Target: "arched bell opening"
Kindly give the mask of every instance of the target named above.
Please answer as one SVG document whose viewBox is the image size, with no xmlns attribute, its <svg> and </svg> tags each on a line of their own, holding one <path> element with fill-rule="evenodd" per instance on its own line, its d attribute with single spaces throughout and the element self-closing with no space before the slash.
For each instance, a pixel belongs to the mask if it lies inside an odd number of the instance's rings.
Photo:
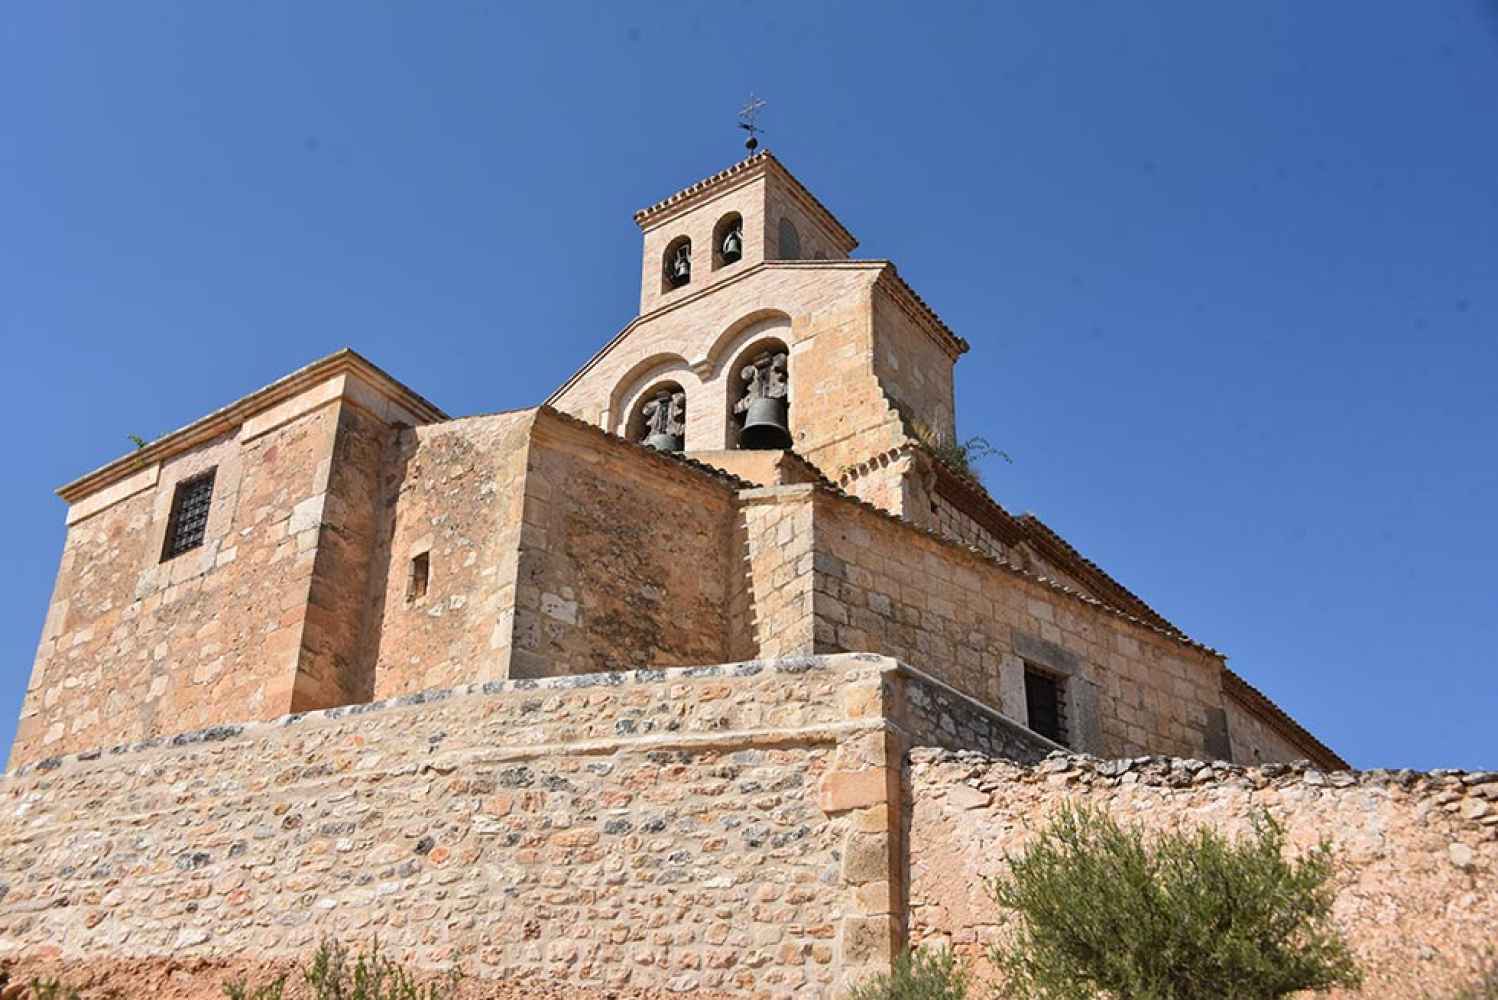
<svg viewBox="0 0 1498 1000">
<path fill-rule="evenodd" d="M 679 452 L 685 450 L 686 394 L 677 382 L 662 382 L 641 393 L 626 423 L 626 437 L 630 440 L 666 452 Z"/>
<path fill-rule="evenodd" d="M 692 261 L 692 250 L 690 238 L 686 236 L 679 236 L 671 241 L 667 246 L 663 256 L 662 273 L 662 292 L 665 293 L 686 285 L 691 281 Z"/>
<path fill-rule="evenodd" d="M 744 450 L 766 450 L 791 449 L 792 442 L 789 426 L 789 351 L 780 340 L 768 340 L 754 344 L 740 355 L 730 374 L 731 427 L 735 447 Z"/>
<path fill-rule="evenodd" d="M 778 224 L 778 251 L 779 259 L 786 260 L 794 260 L 801 259 L 802 251 L 799 233 L 792 221 L 788 218 L 782 217 Z"/>
<path fill-rule="evenodd" d="M 740 214 L 735 212 L 726 215 L 715 225 L 713 236 L 713 266 L 715 270 L 724 266 L 738 262 L 743 257 L 743 222 Z"/>
</svg>

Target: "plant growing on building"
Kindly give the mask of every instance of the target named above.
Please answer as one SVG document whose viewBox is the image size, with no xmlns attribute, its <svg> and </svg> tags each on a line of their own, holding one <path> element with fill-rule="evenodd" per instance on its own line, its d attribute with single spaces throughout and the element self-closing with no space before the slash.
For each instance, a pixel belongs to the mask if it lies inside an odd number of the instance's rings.
<svg viewBox="0 0 1498 1000">
<path fill-rule="evenodd" d="M 1008 871 L 987 881 L 989 896 L 1012 915 L 1008 940 L 992 948 L 989 956 L 1002 976 L 1001 995 L 1032 1000 L 1078 1000 L 1103 995 L 1131 1000 L 1269 1000 L 1303 990 L 1322 992 L 1336 986 L 1355 988 L 1362 981 L 1349 947 L 1331 919 L 1333 858 L 1327 841 L 1294 860 L 1286 860 L 1284 829 L 1266 814 L 1255 819 L 1253 834 L 1235 842 L 1211 829 L 1171 831 L 1149 839 L 1138 828 L 1124 829 L 1101 809 L 1064 806 L 1021 856 L 1008 858 Z"/>
<path fill-rule="evenodd" d="M 906 951 L 898 957 L 890 973 L 876 975 L 857 985 L 849 995 L 849 1000 L 964 1000 L 968 995 L 968 980 L 965 971 L 948 949 Z"/>
<path fill-rule="evenodd" d="M 959 474 L 980 483 L 981 477 L 976 464 L 986 458 L 997 457 L 1012 465 L 1013 459 L 1007 452 L 993 447 L 985 437 L 975 435 L 964 440 L 960 440 L 937 431 L 921 420 L 908 420 L 910 433 L 939 461 Z"/>
</svg>

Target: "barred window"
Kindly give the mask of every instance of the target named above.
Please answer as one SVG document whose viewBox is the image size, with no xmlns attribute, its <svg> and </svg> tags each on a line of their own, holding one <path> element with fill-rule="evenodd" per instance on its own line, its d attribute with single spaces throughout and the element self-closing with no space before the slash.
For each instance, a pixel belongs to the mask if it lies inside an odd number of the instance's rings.
<svg viewBox="0 0 1498 1000">
<path fill-rule="evenodd" d="M 1024 676 L 1029 729 L 1062 745 L 1067 745 L 1064 682 L 1054 675 L 1035 670 L 1027 666 Z"/>
<path fill-rule="evenodd" d="M 168 524 L 162 558 L 165 561 L 201 545 L 204 541 L 216 470 L 209 471 L 178 483 L 175 490 L 170 518 Z"/>
</svg>

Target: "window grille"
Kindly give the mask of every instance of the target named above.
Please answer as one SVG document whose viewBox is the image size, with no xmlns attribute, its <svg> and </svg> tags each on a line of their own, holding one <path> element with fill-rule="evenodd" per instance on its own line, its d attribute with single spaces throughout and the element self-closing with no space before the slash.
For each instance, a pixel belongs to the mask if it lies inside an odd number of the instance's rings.
<svg viewBox="0 0 1498 1000">
<path fill-rule="evenodd" d="M 178 483 L 176 487 L 161 560 L 166 561 L 203 544 L 214 485 L 215 469 Z"/>
<path fill-rule="evenodd" d="M 1029 729 L 1062 745 L 1067 743 L 1064 690 L 1063 681 L 1056 676 L 1028 668 L 1025 671 L 1025 687 Z"/>
</svg>

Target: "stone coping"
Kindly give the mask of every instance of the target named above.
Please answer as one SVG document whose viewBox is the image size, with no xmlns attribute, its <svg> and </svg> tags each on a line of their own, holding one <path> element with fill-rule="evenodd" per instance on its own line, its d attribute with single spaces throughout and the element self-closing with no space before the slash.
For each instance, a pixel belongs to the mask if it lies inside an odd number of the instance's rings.
<svg viewBox="0 0 1498 1000">
<path fill-rule="evenodd" d="M 177 748 L 222 742 L 242 736 L 264 735 L 304 723 L 336 720 L 465 697 L 488 697 L 522 692 L 579 690 L 600 687 L 622 687 L 688 680 L 750 678 L 767 672 L 790 675 L 827 670 L 850 664 L 882 665 L 883 672 L 903 674 L 941 691 L 995 721 L 999 727 L 1044 746 L 1061 747 L 1017 721 L 931 675 L 898 660 L 878 654 L 855 652 L 811 655 L 676 668 L 639 668 L 634 670 L 529 679 L 497 680 L 420 691 L 379 700 L 280 716 L 276 718 L 215 725 L 201 729 L 45 758 L 20 766 L 0 776 L 0 781 L 22 778 L 36 772 L 49 772 L 71 763 L 81 763 L 164 748 Z M 1056 750 L 1050 756 L 1064 755 L 1064 751 Z"/>
<path fill-rule="evenodd" d="M 1034 780 L 1056 779 L 1070 783 L 1110 787 L 1133 784 L 1183 789 L 1238 780 L 1255 787 L 1284 786 L 1299 784 L 1333 789 L 1389 785 L 1410 789 L 1423 783 L 1431 789 L 1471 789 L 1492 787 L 1498 796 L 1498 771 L 1468 771 L 1460 769 L 1433 769 L 1421 772 L 1413 769 L 1323 770 L 1307 759 L 1284 763 L 1271 762 L 1252 765 L 1155 755 L 1109 759 L 1057 750 L 1038 763 L 1027 764 L 970 751 L 917 748 L 908 755 L 912 766 L 955 764 L 978 769 L 1000 764 Z"/>
<path fill-rule="evenodd" d="M 931 683 L 941 683 L 888 657 L 867 653 L 837 653 L 676 668 L 644 668 L 615 672 L 568 675 L 548 678 L 497 680 L 426 690 L 384 699 L 280 716 L 274 719 L 215 725 L 197 730 L 55 756 L 22 765 L 0 777 L 5 780 L 58 769 L 62 765 L 154 750 L 221 742 L 244 735 L 262 735 L 304 723 L 336 720 L 378 712 L 446 701 L 454 698 L 494 696 L 528 691 L 565 691 L 601 687 L 622 687 L 680 680 L 753 677 L 766 672 L 791 675 L 830 669 L 845 663 L 888 664 L 890 669 L 908 671 Z"/>
</svg>

